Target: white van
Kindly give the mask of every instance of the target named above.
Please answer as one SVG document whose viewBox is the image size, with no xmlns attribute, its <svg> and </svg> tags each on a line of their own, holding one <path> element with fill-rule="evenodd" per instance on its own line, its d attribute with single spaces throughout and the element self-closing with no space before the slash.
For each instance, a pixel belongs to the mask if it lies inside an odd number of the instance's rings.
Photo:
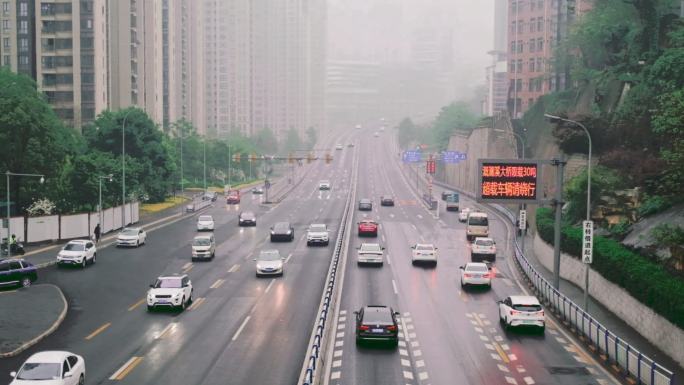
<svg viewBox="0 0 684 385">
<path fill-rule="evenodd" d="M 477 237 L 488 237 L 489 235 L 488 217 L 486 213 L 482 212 L 471 212 L 468 216 L 467 221 L 466 232 L 467 240 L 470 241 Z"/>
</svg>

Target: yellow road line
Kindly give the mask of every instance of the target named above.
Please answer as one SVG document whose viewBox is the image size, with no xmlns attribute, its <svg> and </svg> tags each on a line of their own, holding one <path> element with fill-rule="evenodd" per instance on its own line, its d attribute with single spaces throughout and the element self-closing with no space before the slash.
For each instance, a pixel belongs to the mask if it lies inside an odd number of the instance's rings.
<svg viewBox="0 0 684 385">
<path fill-rule="evenodd" d="M 202 297 L 200 297 L 193 301 L 193 302 L 189 308 L 188 306 L 188 310 L 193 310 L 198 308 L 199 306 L 205 302 L 206 298 Z"/>
<path fill-rule="evenodd" d="M 176 323 L 172 323 L 168 325 L 162 330 L 162 332 L 154 339 L 161 339 L 168 335 L 173 333 L 175 331 Z"/>
<path fill-rule="evenodd" d="M 225 281 L 224 279 L 218 279 L 215 283 L 210 286 L 211 289 L 215 289 L 220 287 Z"/>
<path fill-rule="evenodd" d="M 480 326 L 485 327 L 484 323 L 482 321 L 478 315 L 477 313 L 473 313 L 473 315 L 476 321 Z"/>
<path fill-rule="evenodd" d="M 98 328 L 90 334 L 84 338 L 86 339 L 84 340 L 90 340 L 99 334 L 110 326 L 111 326 L 111 322 L 108 322 Z"/>
<path fill-rule="evenodd" d="M 183 273 L 187 273 L 193 269 L 194 265 L 190 265 L 189 267 L 183 270 Z"/>
<path fill-rule="evenodd" d="M 235 272 L 239 270 L 240 266 L 239 264 L 236 264 L 232 266 L 228 271 L 230 273 Z"/>
<path fill-rule="evenodd" d="M 132 357 L 126 364 L 110 378 L 110 380 L 121 380 L 125 378 L 133 369 L 139 365 L 143 358 L 141 357 Z"/>
<path fill-rule="evenodd" d="M 505 352 L 497 342 L 493 342 L 493 345 L 498 353 L 502 359 L 504 363 L 510 363 L 510 359 L 509 358 Z"/>
<path fill-rule="evenodd" d="M 137 302 L 129 307 L 128 310 L 129 311 L 131 311 L 135 309 L 139 306 L 143 304 L 146 300 L 144 297 Z"/>
</svg>

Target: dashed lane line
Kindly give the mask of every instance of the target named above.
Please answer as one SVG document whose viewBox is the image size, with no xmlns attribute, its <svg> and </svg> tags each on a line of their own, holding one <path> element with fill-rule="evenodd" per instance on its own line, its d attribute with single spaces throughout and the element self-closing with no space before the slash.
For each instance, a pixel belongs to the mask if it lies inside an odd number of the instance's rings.
<svg viewBox="0 0 684 385">
<path fill-rule="evenodd" d="M 396 283 L 394 279 L 392 281 L 393 290 L 396 296 L 397 294 L 398 296 L 398 291 Z"/>
<path fill-rule="evenodd" d="M 239 270 L 240 266 L 239 264 L 235 264 L 226 272 L 231 273 L 235 272 Z"/>
<path fill-rule="evenodd" d="M 104 324 L 92 332 L 92 333 L 85 337 L 85 340 L 90 340 L 105 330 L 110 326 L 111 326 L 111 322 L 109 322 Z"/>
<path fill-rule="evenodd" d="M 232 341 L 238 340 L 237 339 L 244 328 L 251 318 L 251 316 L 247 316 L 244 320 L 241 325 L 233 336 L 232 339 Z"/>
<path fill-rule="evenodd" d="M 188 310 L 195 310 L 203 304 L 206 300 L 206 298 L 202 297 L 195 299 L 192 303 L 187 309 Z"/>
<path fill-rule="evenodd" d="M 141 305 L 146 302 L 146 298 L 143 298 L 141 299 L 129 307 L 128 310 L 129 312 L 134 310 Z"/>
<path fill-rule="evenodd" d="M 220 287 L 225 281 L 224 279 L 219 279 L 213 283 L 210 287 L 210 289 L 216 289 Z"/>
<path fill-rule="evenodd" d="M 109 380 L 116 380 L 118 381 L 124 379 L 135 367 L 139 365 L 143 358 L 141 357 L 135 356 L 130 359 L 109 378 Z"/>
<path fill-rule="evenodd" d="M 275 282 L 275 278 L 274 280 L 273 278 L 266 288 L 264 292 L 264 294 L 268 293 Z"/>
<path fill-rule="evenodd" d="M 161 339 L 165 337 L 174 333 L 177 325 L 177 323 L 171 323 L 165 327 L 160 333 L 155 336 L 155 339 Z"/>
</svg>

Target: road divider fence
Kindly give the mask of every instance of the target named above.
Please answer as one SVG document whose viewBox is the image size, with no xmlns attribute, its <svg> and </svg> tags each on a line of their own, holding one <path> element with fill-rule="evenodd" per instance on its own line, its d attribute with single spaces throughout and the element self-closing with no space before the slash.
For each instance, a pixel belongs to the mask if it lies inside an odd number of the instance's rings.
<svg viewBox="0 0 684 385">
<path fill-rule="evenodd" d="M 329 343 L 331 334 L 336 331 L 332 328 L 326 328 L 327 324 L 331 321 L 334 315 L 334 310 L 341 286 L 338 277 L 343 275 L 346 252 L 351 225 L 352 210 L 358 172 L 358 152 L 356 152 L 353 164 L 352 179 L 352 185 L 348 192 L 339 229 L 337 235 L 330 266 L 326 277 L 324 289 L 314 325 L 298 383 L 304 385 L 311 385 L 319 382 L 324 371 L 324 363 L 323 355 Z"/>
</svg>

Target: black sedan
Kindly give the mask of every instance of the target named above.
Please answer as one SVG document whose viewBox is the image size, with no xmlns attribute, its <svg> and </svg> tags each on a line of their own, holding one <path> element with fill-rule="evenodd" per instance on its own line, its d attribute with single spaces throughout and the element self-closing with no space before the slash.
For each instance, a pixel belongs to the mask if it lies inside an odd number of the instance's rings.
<svg viewBox="0 0 684 385">
<path fill-rule="evenodd" d="M 256 217 L 254 213 L 250 211 L 245 211 L 247 212 L 241 212 L 239 215 L 239 226 L 256 226 Z"/>
<path fill-rule="evenodd" d="M 372 201 L 369 199 L 365 198 L 359 200 L 358 209 L 361 211 L 372 211 Z"/>
<path fill-rule="evenodd" d="M 394 200 L 394 198 L 390 196 L 382 196 L 381 199 L 381 206 L 393 206 L 395 205 Z"/>
<path fill-rule="evenodd" d="M 398 344 L 398 322 L 397 320 L 398 312 L 394 312 L 392 308 L 387 306 L 366 306 L 357 311 L 353 312 L 356 316 L 356 343 L 359 344 L 364 341 L 373 342 L 388 342 L 395 348 Z"/>
<path fill-rule="evenodd" d="M 271 228 L 271 232 L 270 237 L 271 242 L 282 241 L 294 241 L 294 229 L 289 222 L 278 222 Z"/>
</svg>

